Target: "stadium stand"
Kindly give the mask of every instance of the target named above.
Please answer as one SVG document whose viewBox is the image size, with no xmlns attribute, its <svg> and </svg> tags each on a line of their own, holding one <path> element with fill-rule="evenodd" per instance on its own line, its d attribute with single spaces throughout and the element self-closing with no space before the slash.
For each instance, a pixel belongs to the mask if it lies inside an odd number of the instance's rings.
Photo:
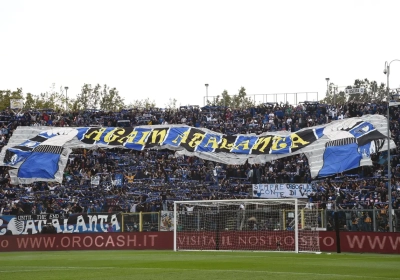
<svg viewBox="0 0 400 280">
<path fill-rule="evenodd" d="M 360 168 L 326 178 L 311 179 L 307 158 L 302 155 L 294 156 L 259 165 L 225 165 L 192 157 L 175 157 L 172 151 L 158 150 L 135 151 L 118 149 L 102 150 L 90 150 L 78 149 L 70 156 L 62 184 L 39 182 L 28 185 L 10 185 L 7 167 L 0 167 L 0 215 L 15 215 L 25 213 L 39 214 L 44 213 L 142 212 L 156 212 L 173 209 L 173 200 L 200 200 L 252 198 L 252 184 L 271 183 L 313 183 L 313 191 L 308 198 L 313 207 L 330 210 L 335 208 L 347 210 L 356 209 L 382 209 L 378 222 L 380 231 L 387 231 L 387 220 L 385 212 L 388 207 L 387 190 L 387 169 L 385 152 L 373 156 L 374 165 Z M 161 124 L 184 124 L 196 127 L 204 127 L 208 129 L 230 135 L 238 133 L 260 133 L 270 131 L 296 131 L 302 128 L 328 123 L 334 120 L 360 116 L 366 114 L 386 114 L 386 103 L 352 103 L 337 107 L 313 102 L 304 102 L 296 106 L 274 103 L 267 103 L 251 108 L 239 109 L 217 106 L 183 106 L 175 110 L 156 108 L 146 109 L 142 108 L 125 110 L 118 112 L 104 112 L 97 110 L 88 110 L 81 112 L 56 112 L 50 109 L 15 112 L 9 109 L 0 113 L 0 146 L 4 147 L 17 126 L 131 126 Z M 393 209 L 400 209 L 400 161 L 399 157 L 400 127 L 400 110 L 396 107 L 390 107 L 390 129 L 397 148 L 392 150 L 391 164 L 392 168 L 392 201 Z M 343 224 L 347 230 L 371 230 L 370 218 L 368 212 L 357 211 L 351 214 L 349 223 L 343 219 Z M 328 219 L 328 229 L 332 221 Z M 217 177 L 213 174 L 216 169 Z"/>
</svg>

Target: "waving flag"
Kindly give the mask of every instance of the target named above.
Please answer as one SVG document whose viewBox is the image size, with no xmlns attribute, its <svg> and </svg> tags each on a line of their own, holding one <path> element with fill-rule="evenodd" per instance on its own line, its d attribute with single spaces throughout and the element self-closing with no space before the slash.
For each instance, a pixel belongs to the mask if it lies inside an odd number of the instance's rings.
<svg viewBox="0 0 400 280">
<path fill-rule="evenodd" d="M 76 136 L 77 130 L 73 128 L 55 128 L 50 130 L 40 132 L 35 136 L 25 141 L 18 145 L 5 149 L 3 160 L 3 165 L 17 168 L 9 171 L 12 184 L 24 183 L 26 184 L 36 181 L 53 181 L 62 182 L 63 174 L 71 149 L 63 146 L 69 141 Z M 12 137 L 18 138 L 22 137 L 18 129 Z M 10 142 L 14 141 L 10 138 Z M 3 156 L 3 151 L 0 156 Z M 30 131 L 28 135 L 32 133 Z"/>
</svg>

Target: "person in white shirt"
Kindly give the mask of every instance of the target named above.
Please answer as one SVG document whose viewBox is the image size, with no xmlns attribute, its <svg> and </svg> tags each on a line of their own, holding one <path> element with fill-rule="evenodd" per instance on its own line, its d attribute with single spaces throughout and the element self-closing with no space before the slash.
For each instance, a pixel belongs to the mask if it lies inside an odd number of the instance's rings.
<svg viewBox="0 0 400 280">
<path fill-rule="evenodd" d="M 6 127 L 3 127 L 1 130 L 1 134 L 3 135 L 7 135 L 8 133 L 8 131 Z"/>
<path fill-rule="evenodd" d="M 50 184 L 48 187 L 52 195 L 53 193 L 54 195 L 54 190 L 58 187 L 54 185 L 52 185 Z"/>
<path fill-rule="evenodd" d="M 273 120 L 275 116 L 273 112 L 269 113 L 269 119 L 271 120 L 272 119 Z"/>
<path fill-rule="evenodd" d="M 333 120 L 336 116 L 337 112 L 335 107 L 332 107 L 331 109 L 330 107 L 329 114 L 332 118 Z"/>
<path fill-rule="evenodd" d="M 194 206 L 186 206 L 186 210 L 188 215 L 193 215 Z"/>
<path fill-rule="evenodd" d="M 253 169 L 249 169 L 248 173 L 247 174 L 247 179 L 251 179 L 253 176 Z"/>
<path fill-rule="evenodd" d="M 135 202 L 131 205 L 130 211 L 131 213 L 135 213 L 136 211 L 136 209 L 138 204 L 139 203 Z"/>
<path fill-rule="evenodd" d="M 328 210 L 332 210 L 333 206 L 332 199 L 332 197 L 329 197 L 328 203 L 326 205 L 326 209 Z"/>
</svg>

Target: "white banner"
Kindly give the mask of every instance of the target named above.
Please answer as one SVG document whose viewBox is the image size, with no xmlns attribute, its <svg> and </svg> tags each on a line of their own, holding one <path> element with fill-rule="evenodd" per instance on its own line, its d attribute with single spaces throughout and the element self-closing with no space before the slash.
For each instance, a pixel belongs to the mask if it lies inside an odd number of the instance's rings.
<svg viewBox="0 0 400 280">
<path fill-rule="evenodd" d="M 10 109 L 22 109 L 23 107 L 23 99 L 10 99 Z"/>
<path fill-rule="evenodd" d="M 364 93 L 364 88 L 353 88 L 351 89 L 345 89 L 345 93 L 348 94 L 360 94 Z"/>
<path fill-rule="evenodd" d="M 173 231 L 174 229 L 174 215 L 173 211 L 161 211 L 160 227 L 160 231 Z"/>
<path fill-rule="evenodd" d="M 97 176 L 92 176 L 91 179 L 91 185 L 96 185 L 97 187 L 100 183 L 100 176 L 95 175 Z"/>
<path fill-rule="evenodd" d="M 313 192 L 312 186 L 309 184 L 253 184 L 253 197 L 258 198 L 308 198 L 308 195 Z"/>
</svg>

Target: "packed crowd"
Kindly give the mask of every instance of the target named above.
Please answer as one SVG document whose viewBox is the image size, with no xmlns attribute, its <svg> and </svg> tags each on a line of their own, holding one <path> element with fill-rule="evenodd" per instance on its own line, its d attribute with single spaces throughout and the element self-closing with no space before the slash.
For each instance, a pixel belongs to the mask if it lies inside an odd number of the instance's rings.
<svg viewBox="0 0 400 280">
<path fill-rule="evenodd" d="M 386 171 L 384 166 L 385 154 L 373 155 L 374 166 L 363 167 L 330 177 L 313 180 L 310 175 L 307 158 L 302 155 L 293 156 L 260 165 L 224 165 L 194 157 L 175 157 L 173 151 L 157 150 L 135 151 L 118 149 L 100 150 L 77 149 L 70 156 L 62 184 L 39 182 L 28 185 L 10 185 L 7 167 L 0 167 L 0 214 L 6 215 L 52 213 L 109 212 L 121 211 L 128 212 L 157 212 L 161 210 L 172 210 L 174 200 L 231 199 L 252 198 L 252 183 L 312 183 L 314 191 L 308 196 L 314 207 L 331 209 L 335 207 L 346 209 L 386 209 L 388 205 Z M 309 102 L 293 106 L 285 104 L 269 103 L 246 109 L 238 109 L 214 106 L 183 106 L 178 109 L 132 109 L 119 112 L 103 112 L 96 110 L 89 110 L 82 112 L 57 112 L 50 110 L 16 112 L 8 109 L 0 113 L 0 147 L 5 145 L 17 126 L 132 126 L 154 124 L 184 124 L 197 127 L 203 127 L 226 134 L 247 133 L 258 133 L 283 130 L 296 131 L 305 127 L 328 123 L 333 120 L 359 116 L 366 114 L 386 114 L 386 104 L 360 104 L 352 103 L 337 107 L 320 104 L 316 102 Z M 399 147 L 392 150 L 392 202 L 394 209 L 400 209 L 400 159 L 397 155 Z M 398 144 L 400 140 L 400 110 L 396 107 L 391 107 L 391 130 L 394 141 Z"/>
</svg>

